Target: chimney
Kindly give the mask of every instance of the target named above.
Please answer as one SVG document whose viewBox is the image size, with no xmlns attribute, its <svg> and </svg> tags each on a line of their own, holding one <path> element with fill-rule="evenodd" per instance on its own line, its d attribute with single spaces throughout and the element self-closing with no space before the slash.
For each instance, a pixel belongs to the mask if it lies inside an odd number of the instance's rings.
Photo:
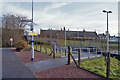
<svg viewBox="0 0 120 80">
<path fill-rule="evenodd" d="M 64 30 L 65 32 L 65 28 L 64 26 Z"/>
<path fill-rule="evenodd" d="M 62 27 L 61 30 L 62 32 Z"/>
<path fill-rule="evenodd" d="M 85 29 L 83 27 L 83 32 L 85 32 Z"/>
<path fill-rule="evenodd" d="M 83 38 L 85 38 L 85 29 L 83 27 Z"/>
<path fill-rule="evenodd" d="M 96 29 L 93 31 L 96 32 Z"/>
</svg>

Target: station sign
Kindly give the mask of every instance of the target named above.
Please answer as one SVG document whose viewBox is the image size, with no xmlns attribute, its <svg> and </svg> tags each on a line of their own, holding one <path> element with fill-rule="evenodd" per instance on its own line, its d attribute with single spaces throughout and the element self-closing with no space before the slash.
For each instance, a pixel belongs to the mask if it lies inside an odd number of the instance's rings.
<svg viewBox="0 0 120 80">
<path fill-rule="evenodd" d="M 39 35 L 36 33 L 29 33 L 29 36 L 35 35 Z"/>
</svg>

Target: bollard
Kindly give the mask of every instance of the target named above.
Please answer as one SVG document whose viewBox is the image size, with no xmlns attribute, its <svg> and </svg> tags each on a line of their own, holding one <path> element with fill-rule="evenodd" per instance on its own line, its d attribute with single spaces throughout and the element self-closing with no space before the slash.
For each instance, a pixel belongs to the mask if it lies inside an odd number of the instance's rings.
<svg viewBox="0 0 120 80">
<path fill-rule="evenodd" d="M 53 48 L 53 58 L 55 58 L 56 50 L 56 45 L 54 45 Z"/>
<path fill-rule="evenodd" d="M 97 49 L 96 47 L 96 52 L 95 56 L 97 59 Z"/>
<path fill-rule="evenodd" d="M 40 44 L 40 53 L 41 51 L 41 42 Z"/>
<path fill-rule="evenodd" d="M 62 49 L 60 47 L 60 58 L 62 55 L 61 56 L 62 53 Z"/>
<path fill-rule="evenodd" d="M 66 55 L 66 47 L 65 49 L 65 57 Z"/>
<path fill-rule="evenodd" d="M 78 49 L 78 66 L 80 67 L 81 55 L 81 49 Z"/>
<path fill-rule="evenodd" d="M 37 50 L 37 41 L 36 43 L 36 52 Z"/>
<path fill-rule="evenodd" d="M 28 41 L 28 46 L 29 44 L 29 39 Z"/>
<path fill-rule="evenodd" d="M 46 44 L 45 52 L 47 55 L 47 46 Z"/>
<path fill-rule="evenodd" d="M 88 58 L 90 58 L 90 48 L 88 48 Z"/>
<path fill-rule="evenodd" d="M 68 46 L 68 65 L 71 64 L 71 57 L 70 56 L 71 52 L 71 48 L 72 47 Z"/>
<path fill-rule="evenodd" d="M 57 52 L 57 46 L 56 48 L 56 54 Z"/>
</svg>

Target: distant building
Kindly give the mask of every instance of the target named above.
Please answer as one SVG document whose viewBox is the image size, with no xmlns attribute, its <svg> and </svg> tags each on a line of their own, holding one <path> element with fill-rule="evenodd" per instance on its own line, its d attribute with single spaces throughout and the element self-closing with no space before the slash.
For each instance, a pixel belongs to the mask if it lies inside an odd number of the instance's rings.
<svg viewBox="0 0 120 80">
<path fill-rule="evenodd" d="M 98 34 L 99 38 L 102 39 L 106 39 L 106 35 L 104 33 L 102 34 Z"/>
<path fill-rule="evenodd" d="M 63 38 L 64 38 L 64 31 L 60 30 L 51 30 L 53 29 L 44 30 L 40 29 L 40 35 L 45 37 L 54 38 L 58 38 L 56 37 Z"/>
<path fill-rule="evenodd" d="M 118 42 L 118 36 L 117 38 L 114 34 L 114 36 L 110 36 L 110 37 L 109 41 L 112 42 Z"/>
<path fill-rule="evenodd" d="M 90 39 L 98 39 L 99 37 L 96 32 L 96 31 L 91 32 L 93 31 L 84 31 L 86 30 L 80 31 L 72 31 L 68 30 L 66 31 L 66 35 L 67 39 L 69 37 L 79 38 Z M 60 29 L 62 30 L 51 30 L 53 29 L 46 30 L 42 30 L 41 28 L 40 33 L 40 35 L 42 35 L 52 38 L 54 37 L 63 38 L 65 37 L 65 30 Z"/>
</svg>

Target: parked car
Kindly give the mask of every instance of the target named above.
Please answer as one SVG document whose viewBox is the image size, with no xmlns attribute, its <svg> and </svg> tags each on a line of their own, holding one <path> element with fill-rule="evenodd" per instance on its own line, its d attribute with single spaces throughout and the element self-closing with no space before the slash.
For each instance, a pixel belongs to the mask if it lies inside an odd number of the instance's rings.
<svg viewBox="0 0 120 80">
<path fill-rule="evenodd" d="M 97 48 L 98 47 L 88 47 L 90 48 L 90 52 L 95 52 Z"/>
<path fill-rule="evenodd" d="M 78 53 L 78 50 L 74 48 L 73 47 L 71 53 Z"/>
</svg>

